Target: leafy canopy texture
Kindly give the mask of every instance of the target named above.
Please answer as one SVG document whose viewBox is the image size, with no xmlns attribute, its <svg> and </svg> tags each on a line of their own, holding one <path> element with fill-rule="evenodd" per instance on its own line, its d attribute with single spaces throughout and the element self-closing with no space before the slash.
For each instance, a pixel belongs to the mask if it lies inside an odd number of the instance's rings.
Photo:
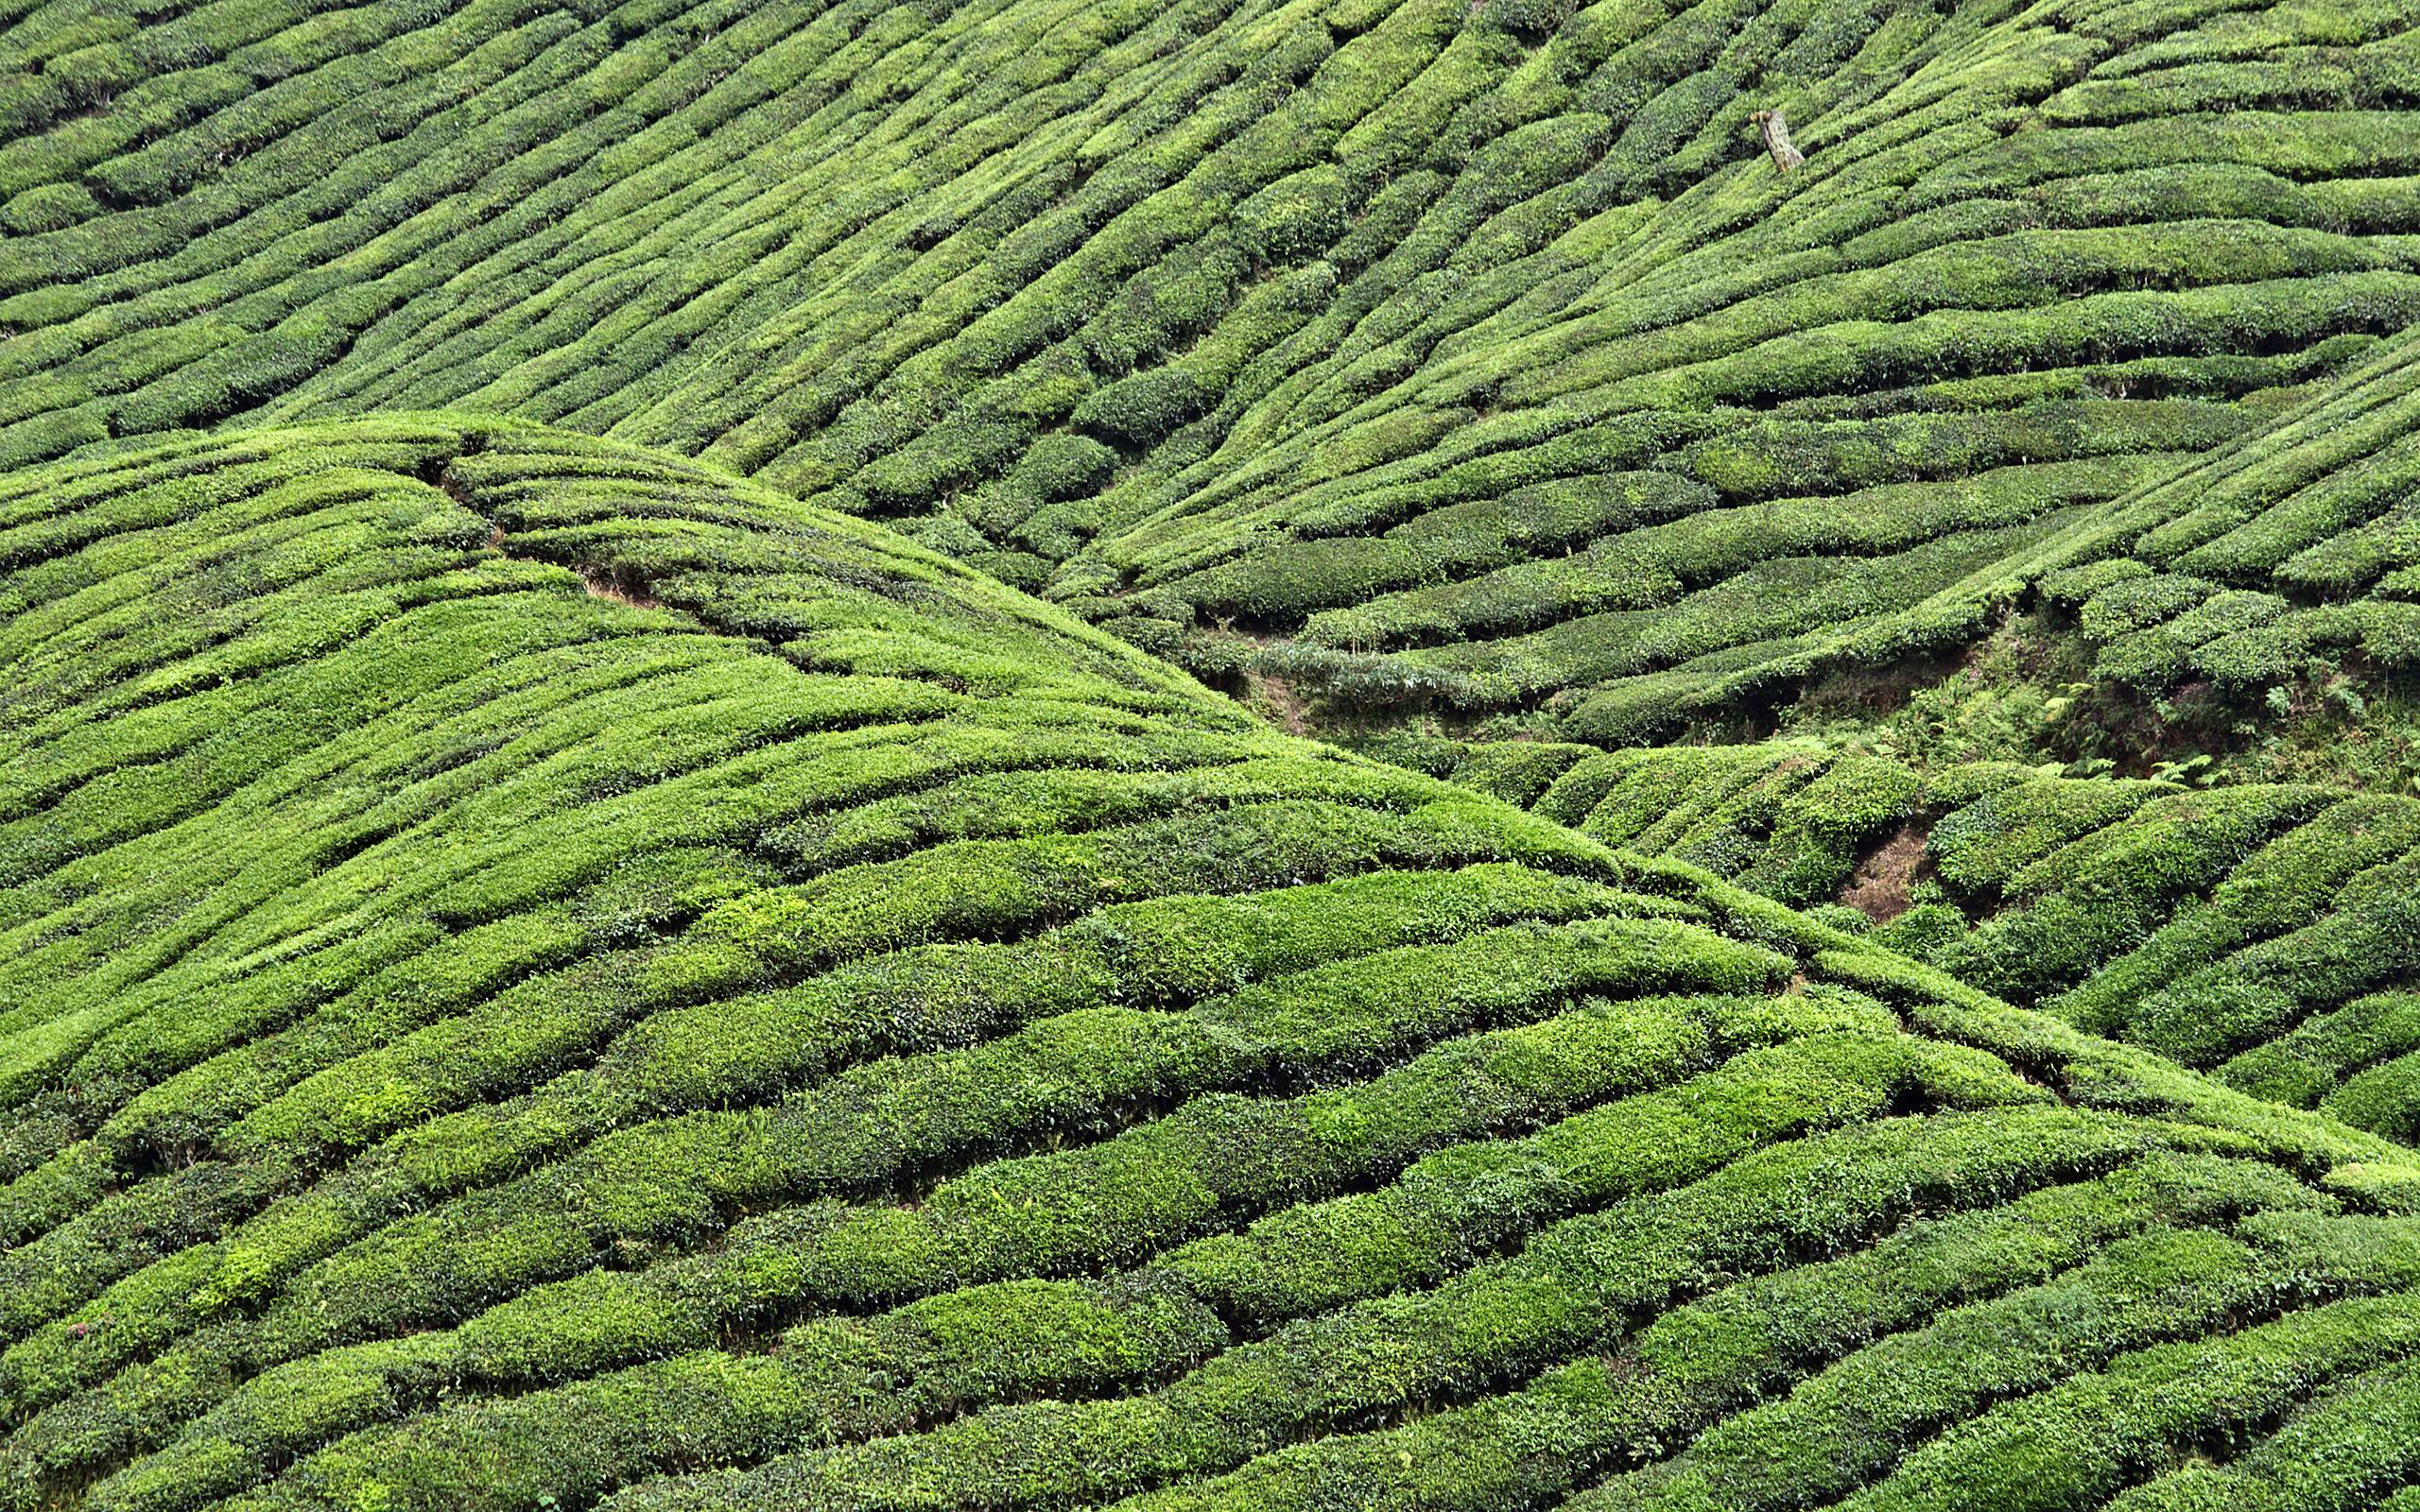
<svg viewBox="0 0 2420 1512">
<path fill-rule="evenodd" d="M 2108 696 L 2293 704 L 2298 687 L 2419 662 L 2420 9 L 2392 0 L 0 0 L 0 1512 L 682 1512 L 784 1507 L 972 1511 L 2420 1508 L 2420 800 L 2306 782 L 2218 786 L 1778 742 L 1644 747 L 1768 715 L 1819 680 L 1956 656 L 2014 608 L 2058 621 Z M 1308 738 L 1418 720 L 1451 727 L 1427 772 Z"/>
<path fill-rule="evenodd" d="M 1580 739 L 1631 744 L 1834 667 L 1958 644 L 2040 575 L 2028 564 L 2138 489 L 2198 490 L 2210 457 L 2385 361 L 2378 344 L 2420 316 L 2414 34 L 2398 0 L 444 0 L 330 9 L 303 1 L 55 0 L 0 32 L 0 466 L 181 427 L 463 405 L 667 448 L 907 532 L 1220 681 L 1259 674 L 1357 705 L 1542 714 Z M 2152 558 L 2233 591 L 2395 503 L 2380 479 L 2246 536 L 2199 513 Z M 2349 542 L 2290 581 L 2374 580 L 2397 548 Z M 1806 162 L 1778 170 L 1753 117 L 1782 109 Z M 2234 597 L 2202 617 L 2239 632 L 2269 610 Z M 2222 673 L 2256 677 L 2283 630 Z"/>
<path fill-rule="evenodd" d="M 2203 790 L 2171 781 L 2076 780 L 2005 762 L 1962 764 L 1929 774 L 1893 761 L 1794 739 L 1750 746 L 1594 750 L 1586 746 L 1512 742 L 1465 747 L 1449 772 L 1456 782 L 1508 798 L 1615 847 L 1690 863 L 1946 970 L 1971 985 L 2207 1070 L 2228 1084 L 2416 1143 L 2420 1136 L 2420 951 L 2413 899 L 2420 875 L 2420 800 L 2306 784 L 2240 783 Z"/>
<path fill-rule="evenodd" d="M 2060 1414 L 2111 1415 L 2132 1433 L 2062 1485 L 2075 1506 L 2160 1473 L 2192 1442 L 2409 1400 L 2420 1337 L 2420 1171 L 2405 1150 L 2008 1004 L 1679 861 L 1644 859 L 1492 797 L 1279 733 L 1098 630 L 887 533 L 687 461 L 528 424 L 434 415 L 215 435 L 23 473 L 6 490 L 9 822 L 0 1384 L 12 1505 L 919 1506 L 1504 1504 L 1838 1495 L 1962 1500 L 2023 1469 Z M 2414 1469 L 2411 1438 L 2383 1435 L 2351 1485 L 2384 1486 Z"/>
</svg>

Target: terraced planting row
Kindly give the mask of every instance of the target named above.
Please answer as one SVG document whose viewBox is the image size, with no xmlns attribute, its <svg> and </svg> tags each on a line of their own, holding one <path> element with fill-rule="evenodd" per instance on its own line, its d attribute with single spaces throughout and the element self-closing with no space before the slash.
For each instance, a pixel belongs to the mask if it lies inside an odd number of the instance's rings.
<svg viewBox="0 0 2420 1512">
<path fill-rule="evenodd" d="M 2043 1507 L 2291 1480 L 2311 1435 L 2351 1446 L 2316 1505 L 2362 1505 L 2420 1478 L 2411 1435 L 2339 1431 L 2409 1412 L 2420 1334 L 2420 1164 L 2386 1140 L 2241 1093 L 1972 987 L 1678 861 L 1646 859 L 1491 797 L 1275 733 L 1115 640 L 883 530 L 684 460 L 523 423 L 428 415 L 193 438 L 16 474 L 0 486 L 7 890 L 0 894 L 0 1499 L 16 1507 L 443 1507 L 1506 1505 L 1923 1501 L 1945 1486 L 2022 1484 Z M 2099 1446 L 2030 1474 L 2045 1432 Z"/>
<path fill-rule="evenodd" d="M 1470 713 L 1543 705 L 1578 738 L 1625 743 L 1789 692 L 1813 672 L 1962 643 L 2031 580 L 2014 568 L 2103 521 L 2106 503 L 2189 475 L 2192 459 L 2263 425 L 2408 320 L 2371 272 L 2301 260 L 2396 240 L 2370 213 L 2410 169 L 2375 131 L 2394 121 L 2408 16 L 2390 7 L 2205 11 L 2148 6 L 1989 16 L 1962 9 L 1902 54 L 1894 14 L 1827 83 L 1875 86 L 1789 112 L 1807 163 L 1777 172 L 1733 117 L 1729 163 L 1666 197 L 1584 223 L 1535 256 L 1447 294 L 1447 310 L 1390 348 L 1300 436 L 1240 435 L 1154 497 L 1150 518 L 1110 526 L 1053 592 L 1115 581 L 1089 611 L 1135 616 L 1139 637 L 1210 673 L 1272 675 L 1349 713 L 1394 702 Z M 1645 109 L 1573 187 L 1598 183 L 1653 110 L 1784 87 L 1757 74 L 1766 33 L 1724 27 L 1721 60 Z M 1207 616 L 1243 633 L 1189 643 L 1183 627 Z M 2327 314 L 2287 315 L 2322 286 Z"/>
<path fill-rule="evenodd" d="M 2185 687 L 2243 707 L 2284 702 L 2305 688 L 2349 675 L 2363 682 L 2408 673 L 2420 660 L 2420 609 L 2406 491 L 2412 476 L 2420 350 L 2408 335 L 2386 344 L 2345 380 L 2058 543 L 2032 566 L 2046 599 L 2068 612 L 2097 653 L 2096 677 L 2157 696 Z"/>
<path fill-rule="evenodd" d="M 480 0 L 335 10 L 289 0 L 124 12 L 56 0 L 0 29 L 10 133 L 0 153 L 0 464 L 237 416 L 300 420 L 451 404 L 504 412 L 690 453 L 910 534 L 1218 679 L 1276 675 L 1317 703 L 1551 710 L 1580 737 L 1619 743 L 1792 684 L 1814 668 L 1968 637 L 2016 561 L 2100 519 L 2104 503 L 2175 477 L 2327 383 L 2420 314 L 2407 6 L 1737 2 L 1734 0 L 1200 0 L 1157 4 Z M 1758 146 L 1753 111 L 1782 109 L 1807 160 L 1786 174 Z"/>
<path fill-rule="evenodd" d="M 1885 757 L 1839 753 L 1808 741 L 1599 752 L 1584 747 L 1520 742 L 1468 747 L 1451 775 L 1624 850 L 1685 862 L 1859 932 L 1997 996 L 2155 1051 L 2256 1096 L 2324 1112 L 2410 1143 L 2420 1138 L 2420 938 L 2413 900 L 2420 870 L 2420 800 L 2311 785 L 2246 784 L 2200 789 L 2175 782 L 2053 777 L 2008 763 L 1971 764 L 1927 775 Z"/>
</svg>

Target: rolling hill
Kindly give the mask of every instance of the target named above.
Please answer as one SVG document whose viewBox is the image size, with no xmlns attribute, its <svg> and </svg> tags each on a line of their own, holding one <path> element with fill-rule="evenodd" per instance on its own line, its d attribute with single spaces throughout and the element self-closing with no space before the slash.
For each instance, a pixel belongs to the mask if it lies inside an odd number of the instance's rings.
<svg viewBox="0 0 2420 1512">
<path fill-rule="evenodd" d="M 780 1507 L 908 1512 L 2420 1509 L 2420 5 L 2372 0 L 0 0 L 0 1512 L 698 1512 Z M 1894 744 L 2021 640 L 2035 723 L 1974 754 Z"/>
<path fill-rule="evenodd" d="M 1241 1504 L 1663 1504 L 1707 1478 L 1739 1497 L 1923 1498 L 1926 1485 L 2017 1475 L 2043 1423 L 2122 1417 L 2139 1435 L 2074 1473 L 2070 1506 L 2158 1473 L 2206 1435 L 2321 1433 L 2333 1413 L 2405 1403 L 2420 1329 L 2420 1167 L 2404 1148 L 2242 1093 L 2027 1010 L 1677 862 L 1648 860 L 1478 793 L 1278 733 L 1098 631 L 883 531 L 687 461 L 530 424 L 435 415 L 202 437 L 21 474 L 8 490 L 9 861 L 0 1393 L 12 1506 L 559 1506 Z M 2420 1472 L 2389 1436 L 2360 1486 Z"/>
<path fill-rule="evenodd" d="M 2324 391 L 2418 314 L 2411 19 L 2400 5 L 1665 3 L 1661 0 L 1195 0 L 1186 4 L 430 4 L 326 11 L 291 0 L 132 13 L 60 2 L 30 10 L 0 42 L 14 137 L 0 152 L 0 459 L 22 462 L 176 426 L 466 405 L 671 448 L 909 533 L 1221 679 L 1255 669 L 1359 702 L 1550 713 L 1579 737 L 1620 744 L 1668 730 L 1675 713 L 1782 696 L 1810 670 L 1969 638 L 2005 576 L 1995 572 Z M 1750 106 L 1784 108 L 1807 159 L 1783 174 L 1758 146 Z"/>
</svg>

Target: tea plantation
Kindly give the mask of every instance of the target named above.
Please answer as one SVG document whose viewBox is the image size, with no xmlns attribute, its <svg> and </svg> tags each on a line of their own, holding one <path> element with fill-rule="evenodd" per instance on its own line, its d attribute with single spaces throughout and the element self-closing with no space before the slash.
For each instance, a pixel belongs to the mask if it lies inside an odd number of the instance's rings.
<svg viewBox="0 0 2420 1512">
<path fill-rule="evenodd" d="M 2406 989 L 2420 979 L 2420 799 L 2309 785 L 2239 784 L 2204 790 L 2167 781 L 2076 780 L 2005 763 L 1973 763 L 1925 775 L 1903 763 L 1802 743 L 1597 751 L 1584 747 L 1513 742 L 1468 748 L 1451 775 L 1629 851 L 1684 861 L 1940 967 L 1977 988 L 2159 1052 L 2254 1093 L 2420 1143 L 2420 997 Z"/>
<path fill-rule="evenodd" d="M 1970 636 L 2013 560 L 2378 364 L 2377 343 L 2420 317 L 2420 43 L 2400 0 L 981 0 L 317 3 L 28 0 L 0 41 L 0 465 L 181 426 L 462 404 L 672 448 L 908 532 L 1220 680 L 1263 674 L 1359 705 L 1547 712 L 1582 739 L 1634 742 L 1840 660 L 1879 660 Z M 1806 161 L 1778 171 L 1749 117 L 1783 109 Z"/>
<path fill-rule="evenodd" d="M 2346 0 L 0 0 L 0 1512 L 1219 1512 L 2420 1511 L 2420 3 Z"/>
<path fill-rule="evenodd" d="M 683 460 L 531 425 L 434 415 L 206 436 L 21 473 L 7 490 L 9 784 L 0 1393 L 12 1506 L 619 1506 L 1508 1505 L 1686 1497 L 1917 1496 L 2021 1475 L 2065 1412 L 2116 1412 L 2147 1437 L 2075 1471 L 2063 1506 L 2185 1475 L 2189 1446 L 2409 1406 L 2420 1343 L 2420 1164 L 2409 1151 L 2000 1000 L 1681 862 L 1649 860 L 1478 793 L 1281 734 L 1095 629 L 883 531 Z M 2420 1442 L 2380 1430 L 2346 1486 L 2420 1476 Z M 2007 872 L 2027 849 L 2013 819 L 1979 842 Z M 2262 809 L 2278 830 L 2321 808 L 2309 796 Z M 2095 1400 L 2157 1393 L 2163 1418 Z M 1575 809 L 1584 763 L 1541 806 Z"/>
</svg>

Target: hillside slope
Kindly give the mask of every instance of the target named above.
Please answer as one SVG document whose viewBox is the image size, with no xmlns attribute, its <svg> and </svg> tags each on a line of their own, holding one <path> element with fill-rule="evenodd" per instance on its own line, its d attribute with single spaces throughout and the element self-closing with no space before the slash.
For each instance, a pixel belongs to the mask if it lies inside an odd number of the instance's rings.
<svg viewBox="0 0 2420 1512">
<path fill-rule="evenodd" d="M 2159 1052 L 2255 1094 L 2327 1112 L 2405 1142 L 2420 1141 L 2420 1002 L 2408 989 L 2420 975 L 2420 799 L 2304 784 L 2244 783 L 2202 790 L 2176 782 L 2050 777 L 2009 763 L 1976 763 L 1927 775 L 1896 761 L 1781 740 L 1758 746 L 1593 751 L 1583 747 L 1513 743 L 1472 748 L 1451 775 L 1623 849 L 1685 861 L 1794 905 L 1848 903 L 1883 922 L 1874 936 L 1981 989 Z M 1826 918 L 1864 929 L 1856 915 L 1833 910 Z"/>
<path fill-rule="evenodd" d="M 2419 1478 L 2420 1179 L 2408 1151 L 2008 1005 L 1686 866 L 1629 856 L 1505 802 L 1282 735 L 1077 621 L 887 534 L 687 461 L 523 423 L 436 415 L 189 438 L 0 483 L 9 820 L 0 1010 L 0 1400 L 7 1506 L 502 1508 L 1295 1506 L 1975 1504 L 2082 1507 L 2281 1485 L 2315 1505 L 2365 1505 Z"/>
<path fill-rule="evenodd" d="M 2021 558 L 2301 400 L 2420 313 L 2414 17 L 2404 4 L 1923 0 L 482 0 L 327 10 L 306 0 L 156 7 L 60 1 L 13 9 L 0 43 L 0 461 L 18 464 L 178 426 L 465 404 L 691 453 L 849 512 L 868 512 L 1217 677 L 1258 671 L 1353 703 L 1547 712 L 1582 738 L 1622 743 L 1737 701 L 1780 697 L 1813 669 L 1970 638 L 2009 559 Z M 1783 109 L 1807 161 L 1785 174 L 1762 154 L 1751 112 Z"/>
<path fill-rule="evenodd" d="M 2315 670 L 2349 666 L 2368 672 L 2410 671 L 2420 654 L 2420 551 L 2409 493 L 2420 448 L 2420 334 L 2391 339 L 2339 383 L 2053 545 L 2032 567 L 2049 599 L 2072 610 L 2082 635 L 2097 648 L 2095 676 L 2157 696 L 2187 685 L 2241 700 L 2304 683 Z"/>
</svg>

